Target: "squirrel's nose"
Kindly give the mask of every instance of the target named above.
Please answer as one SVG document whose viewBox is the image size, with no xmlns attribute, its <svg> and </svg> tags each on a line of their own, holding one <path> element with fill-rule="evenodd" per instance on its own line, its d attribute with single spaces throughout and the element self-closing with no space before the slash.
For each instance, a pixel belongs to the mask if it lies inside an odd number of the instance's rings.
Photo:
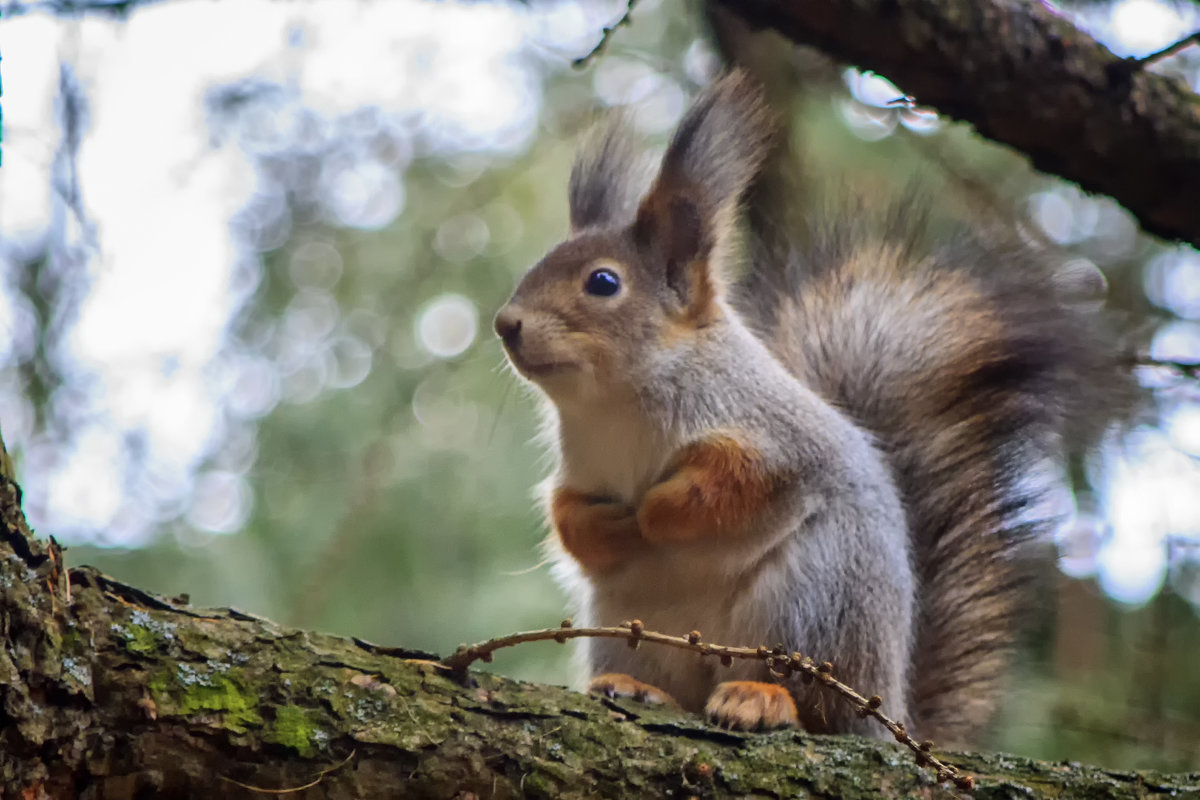
<svg viewBox="0 0 1200 800">
<path fill-rule="evenodd" d="M 497 334 L 504 342 L 507 347 L 511 349 L 517 347 L 522 326 L 522 322 L 519 310 L 511 306 L 507 306 L 498 312 L 494 320 L 494 328 Z"/>
</svg>

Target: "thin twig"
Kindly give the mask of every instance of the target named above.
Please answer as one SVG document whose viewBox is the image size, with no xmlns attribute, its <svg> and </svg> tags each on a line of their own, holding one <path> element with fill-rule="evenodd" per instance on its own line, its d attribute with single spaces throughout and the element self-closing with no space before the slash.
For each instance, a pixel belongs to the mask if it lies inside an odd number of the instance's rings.
<svg viewBox="0 0 1200 800">
<path fill-rule="evenodd" d="M 53 590 L 55 594 L 60 586 L 64 589 L 66 606 L 71 607 L 72 599 L 69 571 L 66 567 L 63 549 L 52 534 L 49 538 L 50 545 L 48 551 L 53 567 L 51 577 L 53 584 Z"/>
<path fill-rule="evenodd" d="M 1169 57 L 1192 44 L 1200 43 L 1200 29 L 1186 37 L 1160 50 L 1143 57 L 1136 60 L 1139 66 L 1143 68 L 1158 61 Z"/>
<path fill-rule="evenodd" d="M 574 628 L 570 619 L 563 621 L 559 628 L 520 632 L 492 639 L 470 646 L 464 645 L 442 662 L 460 677 L 465 677 L 468 667 L 476 661 L 491 662 L 494 651 L 528 642 L 552 640 L 561 643 L 577 638 L 614 638 L 627 640 L 632 648 L 644 641 L 692 651 L 704 656 L 716 655 L 724 666 L 730 666 L 734 658 L 763 661 L 772 675 L 782 680 L 798 672 L 804 682 L 817 681 L 854 706 L 860 717 L 872 717 L 888 729 L 896 740 L 914 752 L 918 766 L 927 766 L 935 770 L 938 782 L 952 781 L 960 790 L 969 791 L 974 787 L 974 778 L 932 755 L 933 741 L 918 742 L 908 733 L 904 723 L 892 719 L 881 711 L 882 699 L 878 694 L 867 698 L 834 677 L 832 662 L 817 663 L 798 652 L 787 653 L 782 646 L 753 648 L 729 646 L 702 642 L 700 631 L 693 631 L 684 638 L 645 630 L 640 620 L 634 620 L 617 627 Z"/>
<path fill-rule="evenodd" d="M 1157 359 L 1147 356 L 1132 356 L 1128 362 L 1130 367 L 1154 367 L 1168 369 L 1189 378 L 1200 378 L 1200 362 Z"/>
<path fill-rule="evenodd" d="M 1175 54 L 1193 44 L 1200 43 L 1200 30 L 1189 35 L 1160 50 L 1140 58 L 1129 57 L 1110 63 L 1107 67 L 1110 77 L 1120 80 L 1127 80 L 1136 73 L 1144 70 L 1148 67 Z"/>
<path fill-rule="evenodd" d="M 218 776 L 222 780 L 248 790 L 264 794 L 279 795 L 294 793 L 314 787 L 320 783 L 326 775 L 341 768 L 351 761 L 356 754 L 356 750 L 352 750 L 344 760 L 322 770 L 309 782 L 300 786 L 281 789 L 275 789 L 263 788 L 243 783 L 225 776 Z"/>
<path fill-rule="evenodd" d="M 588 53 L 572 61 L 572 66 L 577 69 L 583 68 L 592 59 L 604 49 L 612 35 L 619 27 L 629 24 L 631 20 L 631 15 L 638 0 L 627 0 L 626 9 L 622 16 L 610 26 L 603 28 L 601 39 Z"/>
</svg>

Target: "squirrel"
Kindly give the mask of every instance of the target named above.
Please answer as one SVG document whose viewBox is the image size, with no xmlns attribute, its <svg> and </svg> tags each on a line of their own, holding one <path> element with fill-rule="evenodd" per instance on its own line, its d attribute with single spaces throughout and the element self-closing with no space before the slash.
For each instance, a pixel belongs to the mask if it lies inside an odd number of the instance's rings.
<svg viewBox="0 0 1200 800">
<path fill-rule="evenodd" d="M 1108 364 L 1093 317 L 1104 280 L 1098 271 L 1057 272 L 1015 237 L 959 236 L 927 255 L 919 252 L 922 225 L 901 207 L 878 236 L 867 231 L 860 208 L 838 224 L 795 230 L 777 193 L 758 190 L 764 162 L 777 146 L 776 126 L 753 79 L 735 69 L 712 83 L 681 118 L 648 191 L 638 199 L 635 149 L 620 125 L 604 126 L 577 158 L 568 183 L 570 235 L 527 272 L 493 324 L 512 367 L 543 392 L 558 463 L 544 490 L 555 576 L 572 599 L 577 622 L 610 626 L 637 618 L 651 631 L 702 631 L 707 641 L 751 646 L 776 643 L 834 664 L 837 677 L 862 692 L 883 697 L 883 710 L 922 737 L 965 743 L 989 721 L 1008 662 L 1021 600 L 1021 545 L 1055 522 L 1047 501 L 1066 489 L 1064 462 L 1071 443 L 1088 425 L 1089 391 Z M 741 731 L 800 725 L 808 731 L 887 735 L 845 705 L 831 702 L 816 684 L 774 679 L 760 661 L 722 666 L 688 651 L 631 647 L 621 640 L 586 640 L 583 655 L 593 692 L 675 704 Z M 740 257 L 749 262 L 742 277 L 732 275 Z"/>
</svg>

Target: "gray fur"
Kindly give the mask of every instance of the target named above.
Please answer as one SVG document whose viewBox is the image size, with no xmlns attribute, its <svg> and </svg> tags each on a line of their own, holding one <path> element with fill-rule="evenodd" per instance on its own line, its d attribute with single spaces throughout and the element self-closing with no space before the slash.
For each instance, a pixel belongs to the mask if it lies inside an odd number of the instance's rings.
<svg viewBox="0 0 1200 800">
<path fill-rule="evenodd" d="M 698 259 L 706 259 L 712 281 L 722 280 L 733 239 L 732 228 L 739 200 L 759 170 L 775 134 L 775 122 L 765 108 L 755 85 L 743 73 L 733 72 L 708 88 L 685 114 L 672 137 L 651 190 L 641 204 L 631 233 L 638 246 L 667 267 L 669 283 L 685 302 L 693 300 L 684 267 Z"/>
<path fill-rule="evenodd" d="M 655 553 L 653 560 L 634 564 L 616 575 L 589 578 L 589 599 L 576 607 L 583 622 L 608 625 L 639 617 L 649 629 L 680 633 L 699 628 L 709 641 L 752 646 L 777 643 L 835 663 L 840 677 L 865 691 L 884 694 L 889 712 L 905 715 L 915 597 L 902 507 L 886 466 L 867 435 L 792 377 L 732 314 L 728 320 L 705 330 L 702 338 L 657 360 L 638 387 L 641 413 L 669 441 L 687 442 L 713 431 L 731 428 L 749 434 L 771 464 L 791 476 L 787 487 L 744 540 L 690 545 Z M 739 679 L 771 680 L 761 664 L 737 663 L 730 669 L 669 650 L 645 647 L 633 652 L 622 642 L 590 642 L 591 672 L 624 671 L 672 693 L 685 707 L 698 711 L 719 681 Z M 793 682 L 804 727 L 816 731 L 853 731 L 873 736 L 880 733 L 815 688 Z M 568 564 L 559 564 L 558 575 L 575 592 L 582 577 Z"/>
<path fill-rule="evenodd" d="M 568 193 L 571 229 L 576 232 L 593 227 L 614 226 L 631 218 L 636 189 L 631 183 L 637 159 L 637 153 L 621 115 L 615 115 L 593 130 L 575 160 L 569 180 Z"/>
<path fill-rule="evenodd" d="M 1105 418 L 1100 388 L 1122 383 L 1085 308 L 1098 282 L 1086 274 L 1057 279 L 1044 258 L 1012 239 L 960 235 L 928 249 L 926 223 L 908 202 L 869 229 L 863 208 L 800 228 L 779 182 L 763 181 L 750 196 L 749 275 L 727 298 L 719 274 L 730 247 L 733 210 L 762 159 L 767 121 L 752 85 L 735 72 L 706 91 L 682 120 L 652 189 L 632 223 L 621 201 L 629 181 L 625 152 L 609 138 L 577 164 L 571 186 L 573 235 L 530 270 L 503 313 L 505 321 L 521 320 L 520 341 L 505 339 L 515 365 L 568 365 L 534 377 L 552 403 L 548 416 L 560 458 L 550 482 L 636 510 L 681 448 L 715 433 L 729 432 L 759 452 L 780 486 L 748 529 L 708 540 L 654 546 L 610 572 L 585 573 L 552 535 L 547 544 L 580 624 L 614 625 L 637 617 L 650 629 L 681 634 L 698 628 L 707 640 L 731 645 L 782 645 L 835 664 L 836 674 L 864 694 L 881 694 L 886 712 L 913 723 L 917 734 L 963 741 L 988 720 L 1007 660 L 1020 587 L 1014 556 L 1023 540 L 1052 524 L 1040 502 L 1064 486 L 1061 467 L 1069 445 L 1089 441 Z M 697 712 L 720 680 L 772 680 L 760 663 L 738 662 L 730 669 L 681 651 L 600 640 L 584 645 L 587 672 L 620 671 L 661 687 Z M 887 735 L 826 694 L 797 681 L 789 686 L 808 730 Z M 679 200 L 693 206 L 705 246 L 692 253 L 677 246 Z M 597 264 L 618 273 L 622 290 L 610 297 L 587 296 L 581 286 Z"/>
<path fill-rule="evenodd" d="M 774 133 L 773 122 L 767 114 L 756 86 L 744 74 L 735 72 L 716 83 L 696 100 L 681 120 L 664 155 L 658 179 L 660 183 L 676 185 L 681 189 L 702 185 L 712 209 L 724 208 L 738 201 L 757 173 Z"/>
<path fill-rule="evenodd" d="M 1050 258 L 1002 231 L 958 228 L 934 236 L 919 199 L 908 197 L 897 203 L 851 214 L 809 215 L 807 228 L 755 239 L 754 268 L 739 291 L 739 307 L 774 352 L 806 384 L 876 437 L 890 464 L 905 505 L 915 561 L 919 599 L 912 670 L 912 721 L 919 734 L 953 742 L 968 742 L 990 718 L 998 702 L 1024 600 L 1023 546 L 1031 537 L 1049 532 L 1057 520 L 1050 500 L 1069 491 L 1064 469 L 1067 455 L 1083 451 L 1127 400 L 1128 375 L 1117 368 L 1114 348 L 1099 323 L 1097 304 L 1077 302 L 1103 288 L 1094 275 L 1058 274 Z M 781 211 L 752 206 L 751 215 Z"/>
</svg>

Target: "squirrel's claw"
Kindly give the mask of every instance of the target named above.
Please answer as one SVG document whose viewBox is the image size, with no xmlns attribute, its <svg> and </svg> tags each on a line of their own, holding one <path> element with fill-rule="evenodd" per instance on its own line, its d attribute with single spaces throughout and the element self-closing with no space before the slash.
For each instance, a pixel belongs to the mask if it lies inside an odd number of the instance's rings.
<svg viewBox="0 0 1200 800">
<path fill-rule="evenodd" d="M 587 689 L 588 694 L 599 694 L 610 698 L 627 697 L 649 705 L 679 706 L 677 702 L 669 694 L 655 686 L 642 682 L 624 673 L 606 673 L 590 679 Z"/>
<path fill-rule="evenodd" d="M 753 731 L 795 726 L 799 724 L 795 702 L 786 688 L 776 684 L 752 681 L 732 681 L 719 684 L 710 696 L 704 710 L 711 721 L 720 726 L 734 730 Z"/>
</svg>

